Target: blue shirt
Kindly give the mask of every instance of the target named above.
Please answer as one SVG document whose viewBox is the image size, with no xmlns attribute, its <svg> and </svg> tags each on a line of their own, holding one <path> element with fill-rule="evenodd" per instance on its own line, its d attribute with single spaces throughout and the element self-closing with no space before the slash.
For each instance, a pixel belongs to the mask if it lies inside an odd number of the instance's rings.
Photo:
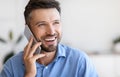
<svg viewBox="0 0 120 77">
<path fill-rule="evenodd" d="M 46 66 L 43 65 L 36 62 L 36 65 L 37 73 L 36 77 L 98 77 L 97 73 L 93 65 L 87 55 L 83 52 L 77 49 L 72 48 L 64 45 L 59 44 L 58 46 L 58 50 L 55 58 L 51 63 Z M 14 56 L 8 60 L 5 64 L 3 69 L 0 74 L 0 77 L 24 77 L 25 72 L 25 68 L 24 63 L 22 57 L 23 56 L 23 52 L 20 52 L 20 53 Z"/>
</svg>

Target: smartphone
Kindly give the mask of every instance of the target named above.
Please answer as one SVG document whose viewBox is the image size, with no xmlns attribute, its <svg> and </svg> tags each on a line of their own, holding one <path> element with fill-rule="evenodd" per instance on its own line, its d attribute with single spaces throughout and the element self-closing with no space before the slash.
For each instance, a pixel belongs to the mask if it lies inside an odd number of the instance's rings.
<svg viewBox="0 0 120 77">
<path fill-rule="evenodd" d="M 36 43 L 37 43 L 37 41 L 33 34 L 28 26 L 29 25 L 25 25 L 24 34 L 28 41 L 32 35 L 33 39 L 34 38 L 33 44 Z M 41 49 L 40 45 L 36 50 L 35 54 L 40 54 Z"/>
</svg>

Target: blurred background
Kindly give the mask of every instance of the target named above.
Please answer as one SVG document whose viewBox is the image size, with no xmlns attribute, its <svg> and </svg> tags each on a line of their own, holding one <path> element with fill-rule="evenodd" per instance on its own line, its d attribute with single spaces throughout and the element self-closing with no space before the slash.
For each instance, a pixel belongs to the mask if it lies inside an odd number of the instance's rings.
<svg viewBox="0 0 120 77">
<path fill-rule="evenodd" d="M 120 77 L 120 0 L 57 0 L 61 3 L 62 11 L 61 17 L 62 17 L 63 32 L 62 43 L 82 50 L 86 52 L 89 56 L 93 62 L 100 77 Z M 0 0 L 0 70 L 2 69 L 5 58 L 18 53 L 23 50 L 25 45 L 26 45 L 27 41 L 23 34 L 24 28 L 24 23 L 25 25 L 23 13 L 25 5 L 27 4 L 28 0 Z"/>
</svg>

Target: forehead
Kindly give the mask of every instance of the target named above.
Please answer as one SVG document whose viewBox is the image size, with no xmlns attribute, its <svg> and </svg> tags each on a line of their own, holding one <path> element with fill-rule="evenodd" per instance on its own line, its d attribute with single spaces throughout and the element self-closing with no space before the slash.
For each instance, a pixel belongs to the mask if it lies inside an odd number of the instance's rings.
<svg viewBox="0 0 120 77">
<path fill-rule="evenodd" d="M 59 20 L 60 18 L 60 13 L 56 10 L 58 9 L 52 8 L 48 8 L 50 9 L 39 9 L 33 10 L 30 14 L 31 21 L 32 20 L 42 20 L 40 21 L 47 20 L 45 21 L 49 20 L 47 21 L 54 20 Z"/>
</svg>

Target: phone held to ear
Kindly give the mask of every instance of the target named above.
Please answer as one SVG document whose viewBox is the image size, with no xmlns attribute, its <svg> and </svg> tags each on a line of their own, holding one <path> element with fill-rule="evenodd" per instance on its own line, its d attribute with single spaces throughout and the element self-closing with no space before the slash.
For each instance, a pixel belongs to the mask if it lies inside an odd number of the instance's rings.
<svg viewBox="0 0 120 77">
<path fill-rule="evenodd" d="M 34 37 L 34 43 L 37 43 L 37 41 L 34 36 L 30 29 L 29 29 L 28 25 L 25 25 L 24 34 L 26 37 L 28 41 L 32 35 L 33 39 Z M 36 50 L 35 54 L 40 54 L 41 49 L 40 45 Z"/>
</svg>

